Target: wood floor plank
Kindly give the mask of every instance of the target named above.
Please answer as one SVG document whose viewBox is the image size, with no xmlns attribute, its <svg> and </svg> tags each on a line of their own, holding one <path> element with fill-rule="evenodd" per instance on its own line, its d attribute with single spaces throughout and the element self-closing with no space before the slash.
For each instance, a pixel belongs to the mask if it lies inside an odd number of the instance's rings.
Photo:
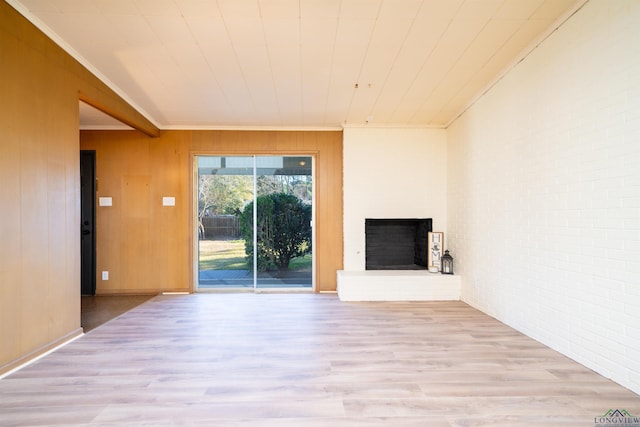
<svg viewBox="0 0 640 427">
<path fill-rule="evenodd" d="M 158 296 L 92 331 L 77 340 L 0 381 L 0 426 L 60 426 L 67 425 L 116 426 L 169 425 L 264 426 L 488 426 L 594 425 L 593 419 L 611 408 L 623 408 L 635 415 L 640 414 L 639 396 L 461 302 L 402 302 L 342 303 L 333 295 L 311 294 L 206 294 Z"/>
</svg>

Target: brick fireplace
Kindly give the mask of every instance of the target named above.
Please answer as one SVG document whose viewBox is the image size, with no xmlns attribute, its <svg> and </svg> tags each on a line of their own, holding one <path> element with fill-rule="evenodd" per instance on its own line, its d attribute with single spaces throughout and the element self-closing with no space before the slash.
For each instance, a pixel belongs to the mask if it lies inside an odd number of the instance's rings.
<svg viewBox="0 0 640 427">
<path fill-rule="evenodd" d="M 343 270 L 337 271 L 338 293 L 341 300 L 349 301 L 396 300 L 458 300 L 460 296 L 460 276 L 431 273 L 416 261 L 404 259 L 374 264 L 383 264 L 373 269 L 367 266 L 366 219 L 431 219 L 433 231 L 444 231 L 447 238 L 447 169 L 446 131 L 441 129 L 373 127 L 369 125 L 365 127 L 345 127 L 343 141 L 343 240 Z M 398 251 L 394 247 L 390 252 Z"/>
<path fill-rule="evenodd" d="M 372 219 L 365 219 L 365 270 L 343 270 L 337 272 L 338 294 L 342 301 L 421 300 L 460 300 L 460 276 L 432 273 L 427 270 L 428 232 L 432 230 L 432 218 L 426 218 L 404 219 L 406 218 Z"/>
</svg>

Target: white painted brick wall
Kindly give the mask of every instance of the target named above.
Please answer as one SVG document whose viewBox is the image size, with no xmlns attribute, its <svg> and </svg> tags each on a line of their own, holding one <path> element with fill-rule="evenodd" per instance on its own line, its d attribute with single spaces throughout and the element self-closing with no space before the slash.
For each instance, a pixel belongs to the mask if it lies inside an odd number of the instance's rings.
<svg viewBox="0 0 640 427">
<path fill-rule="evenodd" d="M 448 129 L 448 238 L 458 273 L 462 275 L 462 296 L 463 300 L 640 394 L 640 2 L 623 0 L 592 0 L 505 77 Z"/>
</svg>

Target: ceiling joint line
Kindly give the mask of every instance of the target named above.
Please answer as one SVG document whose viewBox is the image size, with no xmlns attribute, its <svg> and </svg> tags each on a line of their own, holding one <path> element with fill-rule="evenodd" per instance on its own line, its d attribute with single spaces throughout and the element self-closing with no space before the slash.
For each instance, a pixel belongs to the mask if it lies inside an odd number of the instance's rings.
<svg viewBox="0 0 640 427">
<path fill-rule="evenodd" d="M 275 98 L 277 110 L 278 120 L 281 125 L 283 125 L 282 106 L 281 108 L 279 94 L 277 88 L 276 81 L 273 69 L 272 58 L 272 53 L 269 48 L 269 45 L 265 28 L 265 20 L 262 11 L 261 4 L 258 0 L 258 7 L 262 29 L 262 35 L 265 45 L 265 49 L 267 54 L 267 58 L 269 66 L 269 74 L 273 91 Z"/>
<path fill-rule="evenodd" d="M 393 59 L 392 64 L 387 73 L 385 77 L 384 82 L 381 86 L 381 88 L 376 97 L 372 106 L 372 111 L 368 114 L 373 114 L 377 107 L 379 101 L 384 89 L 388 83 L 390 75 L 394 69 L 393 64 L 396 64 L 401 52 L 416 22 L 416 17 L 424 6 L 424 0 L 422 0 L 421 4 L 416 14 L 413 18 L 411 24 L 407 30 L 404 37 L 402 42 Z"/>
<path fill-rule="evenodd" d="M 351 111 L 353 104 L 354 99 L 357 93 L 360 80 L 363 78 L 362 74 L 369 52 L 371 46 L 371 42 L 372 36 L 375 32 L 376 27 L 379 19 L 382 6 L 384 0 L 381 0 L 379 3 L 378 9 L 376 13 L 376 16 L 373 27 L 371 31 L 365 52 L 359 68 L 357 80 L 355 84 L 354 88 L 352 92 L 353 94 L 350 101 L 347 111 L 347 117 L 351 116 Z"/>
<path fill-rule="evenodd" d="M 419 69 L 415 74 L 412 82 L 405 91 L 402 96 L 399 105 L 402 105 L 408 94 L 412 92 L 412 89 L 415 85 L 418 78 L 423 72 L 427 64 L 432 57 L 434 52 L 441 42 L 444 36 L 449 30 L 455 18 L 459 13 L 462 8 L 464 1 L 462 1 L 459 5 L 455 13 L 452 14 L 447 25 L 438 36 L 438 40 L 434 43 L 432 48 L 427 55 L 425 59 Z M 415 114 L 410 117 L 407 123 L 411 122 L 415 116 Z M 397 107 L 392 114 L 391 117 L 395 116 L 397 109 Z"/>
</svg>

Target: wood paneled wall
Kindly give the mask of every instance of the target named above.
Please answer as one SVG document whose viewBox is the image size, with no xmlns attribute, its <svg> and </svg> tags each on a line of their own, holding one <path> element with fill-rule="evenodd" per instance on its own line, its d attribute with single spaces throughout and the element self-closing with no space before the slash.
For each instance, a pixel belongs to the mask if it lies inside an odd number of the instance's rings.
<svg viewBox="0 0 640 427">
<path fill-rule="evenodd" d="M 0 0 L 0 177 L 0 374 L 81 333 L 80 324 L 80 249 L 79 98 L 105 107 L 108 111 L 149 134 L 157 133 L 157 129 L 5 2 Z"/>
<path fill-rule="evenodd" d="M 212 131 L 186 130 L 182 131 L 161 131 L 158 138 L 149 138 L 135 131 L 81 131 L 81 149 L 96 150 L 98 197 L 113 197 L 113 207 L 97 207 L 97 294 L 152 293 L 167 291 L 191 291 L 194 282 L 193 273 L 194 258 L 193 249 L 193 156 L 201 155 L 274 154 L 313 155 L 316 163 L 316 287 L 319 292 L 336 290 L 336 270 L 342 269 L 342 132 L 280 131 Z M 176 197 L 176 207 L 162 207 L 162 196 Z M 109 281 L 102 281 L 100 271 L 109 271 Z"/>
<path fill-rule="evenodd" d="M 189 289 L 191 265 L 190 240 L 190 214 L 187 205 L 190 194 L 190 160 L 193 150 L 237 149 L 236 142 L 245 138 L 238 133 L 165 132 L 158 138 L 146 137 L 160 133 L 156 127 L 5 2 L 0 1 L 0 191 L 0 374 L 81 333 L 80 322 L 80 255 L 79 100 L 92 104 L 137 129 L 109 142 L 121 150 L 100 148 L 98 154 L 99 191 L 106 189 L 125 195 L 101 222 L 98 251 L 99 263 L 108 260 L 111 276 L 108 288 L 98 281 L 100 292 L 148 292 Z M 335 271 L 342 263 L 342 245 L 334 243 L 342 234 L 341 183 L 341 134 L 295 132 L 286 137 L 277 133 L 265 133 L 252 148 L 266 152 L 283 148 L 318 153 L 319 164 L 335 179 L 320 179 L 319 200 L 341 200 L 330 208 L 331 214 L 323 222 L 326 231 L 318 234 L 319 289 L 330 289 L 335 281 Z M 160 208 L 162 195 L 174 195 L 181 205 L 173 209 Z M 112 163 L 119 169 L 106 174 L 104 167 Z M 150 227 L 162 229 L 165 233 L 149 233 Z M 106 145 L 105 141 L 94 135 L 95 143 Z M 139 256 L 146 249 L 148 257 Z"/>
</svg>

